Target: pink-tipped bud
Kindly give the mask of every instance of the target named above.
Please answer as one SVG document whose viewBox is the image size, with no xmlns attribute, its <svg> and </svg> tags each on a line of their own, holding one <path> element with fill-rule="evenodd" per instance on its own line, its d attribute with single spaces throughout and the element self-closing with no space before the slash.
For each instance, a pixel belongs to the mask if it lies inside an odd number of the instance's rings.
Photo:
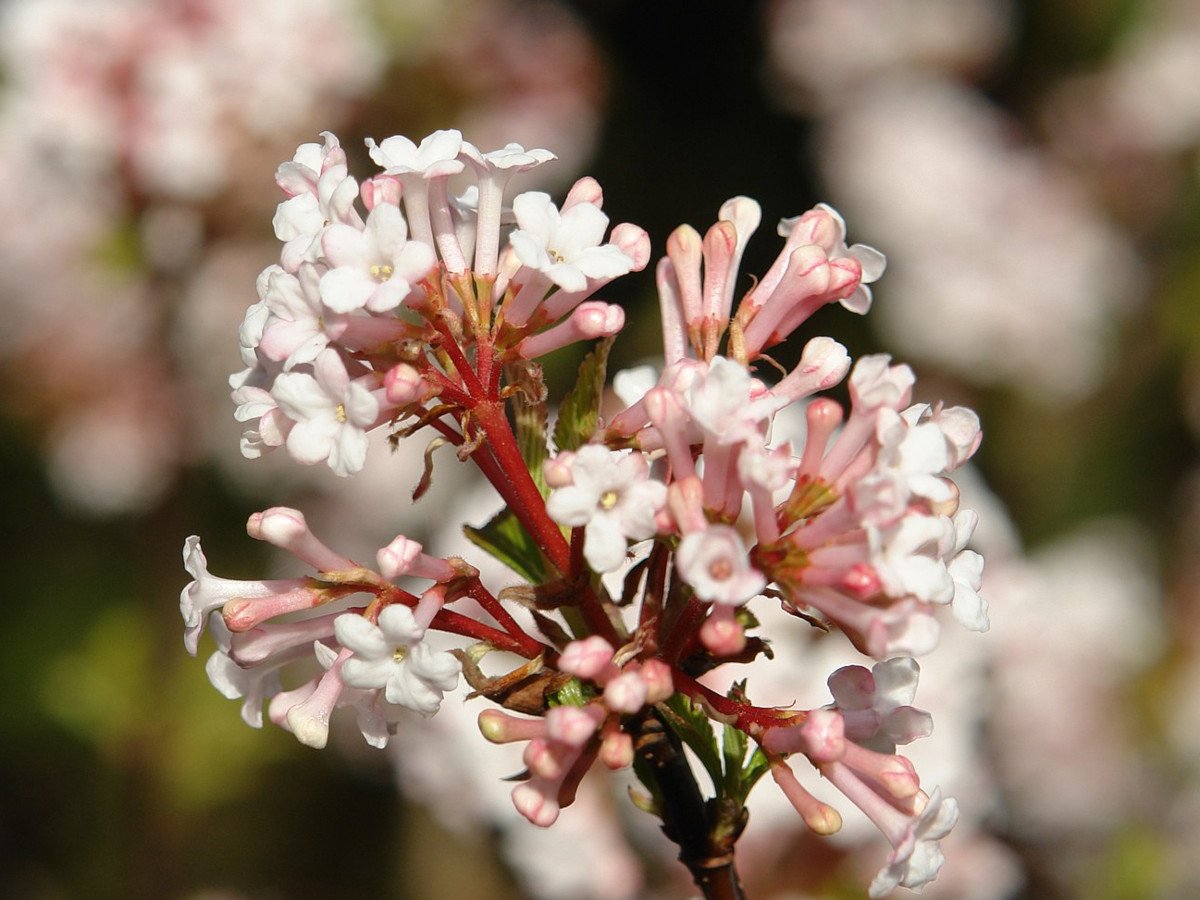
<svg viewBox="0 0 1200 900">
<path fill-rule="evenodd" d="M 252 538 L 263 540 L 289 552 L 313 566 L 320 571 L 335 571 L 354 567 L 352 562 L 328 548 L 311 533 L 304 516 L 299 510 L 283 507 L 274 507 L 251 515 L 247 523 L 247 532 Z"/>
<path fill-rule="evenodd" d="M 391 580 L 404 575 L 409 574 L 417 559 L 421 556 L 423 548 L 421 544 L 402 535 L 398 535 L 388 545 L 377 552 L 377 562 L 380 574 L 386 579 Z"/>
<path fill-rule="evenodd" d="M 900 800 L 916 797 L 920 790 L 919 778 L 911 761 L 901 756 L 873 751 L 852 742 L 846 742 L 842 758 L 842 762 L 859 774 L 868 776 L 880 785 L 893 797 Z"/>
<path fill-rule="evenodd" d="M 787 798 L 810 830 L 819 835 L 825 836 L 833 834 L 840 830 L 842 823 L 841 815 L 833 808 L 818 800 L 800 785 L 794 774 L 786 764 L 780 763 L 771 767 L 772 776 Z"/>
<path fill-rule="evenodd" d="M 592 737 L 604 715 L 597 705 L 593 704 L 586 707 L 562 706 L 551 708 L 546 715 L 546 734 L 549 739 L 576 749 L 582 748 Z"/>
<path fill-rule="evenodd" d="M 832 436 L 844 419 L 844 410 L 840 404 L 830 398 L 820 398 L 809 403 L 806 411 L 807 431 L 803 453 L 797 473 L 798 480 L 805 476 L 812 477 L 817 473 L 829 442 Z"/>
<path fill-rule="evenodd" d="M 584 176 L 575 182 L 562 203 L 561 210 L 565 211 L 571 207 L 580 203 L 591 203 L 602 209 L 603 199 L 603 192 L 599 183 L 592 176 Z"/>
<path fill-rule="evenodd" d="M 360 195 L 368 213 L 377 205 L 384 204 L 399 205 L 403 194 L 402 184 L 399 178 L 389 175 L 381 174 L 362 183 L 360 190 Z"/>
<path fill-rule="evenodd" d="M 699 637 L 702 643 L 710 652 L 719 657 L 736 656 L 744 650 L 746 643 L 746 637 L 743 627 L 735 620 L 735 606 L 723 603 L 715 603 L 699 631 Z"/>
<path fill-rule="evenodd" d="M 384 379 L 385 397 L 388 403 L 401 407 L 424 401 L 428 395 L 429 384 L 414 367 L 406 363 L 399 363 L 386 372 Z"/>
<path fill-rule="evenodd" d="M 647 689 L 646 704 L 655 704 L 669 699 L 674 693 L 673 683 L 670 666 L 658 659 L 650 659 L 641 664 L 641 675 Z"/>
<path fill-rule="evenodd" d="M 315 689 L 308 698 L 288 709 L 286 716 L 286 725 L 301 743 L 315 749 L 324 749 L 328 739 L 330 718 L 344 688 L 344 683 L 340 671 L 342 662 L 351 655 L 351 650 L 342 649 L 332 667 L 320 679 Z"/>
<path fill-rule="evenodd" d="M 560 656 L 559 669 L 564 672 L 588 679 L 597 679 L 610 670 L 615 673 L 615 667 L 611 665 L 614 651 L 611 645 L 603 638 L 596 635 L 584 639 L 572 642 L 565 647 Z"/>
<path fill-rule="evenodd" d="M 572 322 L 584 339 L 593 339 L 615 335 L 623 328 L 625 321 L 624 311 L 621 307 L 598 301 L 589 301 L 580 305 L 571 315 Z"/>
<path fill-rule="evenodd" d="M 492 743 L 501 744 L 519 741 L 526 741 L 545 736 L 547 729 L 545 719 L 530 719 L 517 717 L 496 709 L 485 709 L 479 714 L 477 722 L 481 734 Z"/>
<path fill-rule="evenodd" d="M 324 598 L 320 592 L 307 587 L 299 587 L 284 593 L 254 598 L 234 598 L 222 606 L 222 617 L 228 629 L 235 633 L 248 631 L 273 618 L 289 613 L 313 608 Z"/>
<path fill-rule="evenodd" d="M 533 824 L 542 827 L 550 827 L 557 819 L 560 812 L 560 808 L 556 798 L 548 792 L 548 786 L 536 779 L 516 786 L 512 793 L 512 800 L 517 811 Z"/>
<path fill-rule="evenodd" d="M 831 762 L 839 760 L 844 756 L 850 743 L 846 741 L 844 734 L 844 722 L 840 713 L 826 709 L 818 709 L 812 711 L 799 728 L 800 736 L 803 742 L 803 751 L 816 763 Z"/>
<path fill-rule="evenodd" d="M 874 568 L 865 562 L 852 564 L 845 572 L 841 581 L 841 586 L 856 597 L 863 599 L 877 594 L 882 588 L 880 579 Z"/>
<path fill-rule="evenodd" d="M 534 359 L 576 342 L 615 335 L 623 328 L 625 320 L 623 308 L 599 301 L 589 301 L 579 305 L 568 318 L 549 328 L 522 340 L 517 348 L 523 358 Z"/>
<path fill-rule="evenodd" d="M 703 501 L 703 484 L 693 472 L 686 477 L 672 482 L 668 487 L 668 501 L 667 506 L 680 530 L 685 534 L 704 531 L 709 524 L 704 512 Z"/>
<path fill-rule="evenodd" d="M 631 736 L 617 728 L 605 731 L 598 755 L 599 762 L 611 771 L 623 769 L 633 764 L 634 758 L 633 744 Z"/>
<path fill-rule="evenodd" d="M 604 698 L 606 705 L 612 710 L 619 713 L 634 713 L 640 710 L 646 703 L 647 691 L 646 686 L 639 673 L 635 671 L 627 671 L 609 681 L 605 687 Z"/>
<path fill-rule="evenodd" d="M 839 299 L 849 295 L 858 285 L 862 279 L 862 265 L 857 259 L 848 256 L 829 260 L 830 279 L 827 291 Z"/>
<path fill-rule="evenodd" d="M 646 267 L 652 255 L 652 250 L 649 236 L 645 229 L 631 223 L 620 223 L 611 230 L 609 241 L 619 247 L 633 262 L 633 271 L 640 272 Z"/>
<path fill-rule="evenodd" d="M 573 484 L 573 466 L 576 455 L 570 451 L 564 451 L 550 459 L 546 460 L 543 464 L 543 475 L 548 486 L 552 488 L 561 488 Z"/>
<path fill-rule="evenodd" d="M 703 251 L 703 240 L 695 229 L 686 224 L 677 227 L 667 239 L 667 254 L 672 265 L 679 291 L 679 301 L 682 311 L 684 323 L 688 329 L 698 329 L 703 317 L 701 266 Z"/>
<path fill-rule="evenodd" d="M 528 769 L 535 777 L 551 781 L 561 781 L 565 776 L 569 762 L 573 760 L 574 756 L 567 747 L 544 738 L 534 738 L 527 745 L 521 758 Z"/>
<path fill-rule="evenodd" d="M 398 535 L 391 543 L 377 552 L 377 562 L 380 574 L 386 579 L 391 580 L 406 575 L 442 582 L 448 581 L 460 573 L 447 560 L 424 553 L 421 544 L 402 535 Z"/>
</svg>

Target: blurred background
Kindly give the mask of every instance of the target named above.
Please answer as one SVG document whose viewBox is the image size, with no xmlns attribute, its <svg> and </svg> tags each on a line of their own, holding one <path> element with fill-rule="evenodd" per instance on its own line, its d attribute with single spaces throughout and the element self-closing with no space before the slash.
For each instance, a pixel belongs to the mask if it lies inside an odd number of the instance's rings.
<svg viewBox="0 0 1200 900">
<path fill-rule="evenodd" d="M 403 730 L 386 753 L 370 750 L 352 733 L 316 754 L 279 729 L 250 730 L 207 682 L 202 661 L 183 652 L 176 596 L 188 579 L 179 561 L 184 536 L 201 533 L 214 573 L 259 578 L 275 564 L 241 529 L 249 512 L 276 504 L 301 505 L 339 551 L 367 556 L 398 531 L 433 537 L 451 503 L 480 523 L 478 501 L 443 478 L 424 508 L 407 502 L 420 471 L 415 458 L 378 452 L 362 477 L 347 481 L 276 458 L 243 461 L 225 378 L 239 366 L 236 332 L 260 270 L 276 260 L 274 168 L 328 129 L 352 152 L 351 173 L 370 172 L 361 139 L 455 127 L 486 151 L 513 139 L 560 156 L 518 186 L 562 193 L 582 173 L 600 180 L 609 217 L 647 227 L 658 255 L 677 223 L 707 228 L 724 198 L 745 193 L 762 202 L 765 224 L 827 201 L 847 217 L 851 238 L 885 250 L 890 264 L 866 320 L 826 309 L 807 325 L 860 353 L 886 350 L 918 370 L 918 399 L 968 404 L 981 413 L 986 437 L 963 491 L 985 520 L 977 535 L 994 629 L 987 635 L 950 634 L 925 665 L 919 704 L 933 711 L 938 731 L 913 753 L 926 783 L 940 783 L 964 808 L 942 875 L 925 896 L 974 900 L 1122 900 L 1200 897 L 1200 466 L 1200 3 L 1189 0 L 293 0 L 4 0 L 0 6 L 0 456 L 4 469 L 0 658 L 0 895 L 15 900 L 74 898 L 672 898 L 689 896 L 651 824 L 609 786 L 590 787 L 549 834 L 536 833 L 510 811 L 503 764 L 483 766 L 471 706 L 432 736 Z M 853 822 L 838 841 L 815 841 L 765 797 L 742 844 L 742 869 L 753 900 L 861 897 L 885 850 Z M 605 293 L 635 320 L 616 347 L 618 366 L 658 352 L 652 278 L 643 274 Z M 809 646 L 794 674 L 814 704 L 825 702 L 822 647 Z M 750 245 L 743 272 L 763 273 L 781 246 L 767 225 Z"/>
</svg>

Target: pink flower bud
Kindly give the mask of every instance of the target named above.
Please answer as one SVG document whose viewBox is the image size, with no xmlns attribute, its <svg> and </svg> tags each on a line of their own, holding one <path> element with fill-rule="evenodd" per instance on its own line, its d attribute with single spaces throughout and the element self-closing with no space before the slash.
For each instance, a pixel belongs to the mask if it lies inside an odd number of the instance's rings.
<svg viewBox="0 0 1200 900">
<path fill-rule="evenodd" d="M 810 830 L 819 835 L 831 835 L 840 830 L 842 823 L 841 815 L 833 808 L 818 800 L 800 785 L 790 767 L 782 762 L 771 767 L 772 776 L 787 798 Z"/>
<path fill-rule="evenodd" d="M 603 192 L 599 183 L 592 176 L 584 176 L 575 182 L 561 205 L 562 212 L 579 203 L 590 203 L 602 209 L 603 199 Z"/>
<path fill-rule="evenodd" d="M 542 827 L 549 827 L 556 821 L 560 812 L 560 808 L 556 798 L 548 794 L 548 786 L 536 779 L 517 785 L 511 795 L 515 807 L 519 813 L 533 824 Z"/>
<path fill-rule="evenodd" d="M 368 212 L 372 210 L 376 205 L 383 204 L 399 205 L 403 192 L 402 183 L 398 177 L 382 174 L 361 183 L 360 195 Z"/>
<path fill-rule="evenodd" d="M 646 703 L 647 691 L 645 683 L 638 672 L 632 671 L 627 671 L 609 681 L 604 690 L 604 699 L 607 706 L 614 711 L 620 713 L 634 713 L 641 709 Z"/>
<path fill-rule="evenodd" d="M 651 257 L 651 243 L 648 233 L 640 227 L 630 223 L 622 223 L 615 226 L 610 233 L 610 242 L 616 245 L 628 256 L 633 260 L 633 272 L 642 271 L 648 263 Z"/>
<path fill-rule="evenodd" d="M 698 232 L 686 223 L 675 229 L 667 239 L 667 255 L 673 267 L 684 323 L 689 330 L 698 329 L 703 315 L 703 304 L 701 274 L 701 263 L 703 251 L 703 242 Z"/>
<path fill-rule="evenodd" d="M 561 488 L 573 484 L 573 468 L 575 453 L 568 451 L 563 451 L 543 463 L 543 474 L 548 486 L 552 488 Z"/>
<path fill-rule="evenodd" d="M 424 401 L 429 390 L 429 384 L 414 367 L 406 363 L 401 363 L 388 370 L 384 377 L 385 397 L 390 404 L 401 407 Z"/>
<path fill-rule="evenodd" d="M 488 741 L 498 744 L 533 740 L 546 734 L 546 723 L 544 719 L 530 719 L 517 717 L 496 709 L 485 709 L 479 714 L 477 722 L 480 732 Z"/>
<path fill-rule="evenodd" d="M 655 704 L 669 699 L 674 694 L 674 690 L 670 666 L 658 659 L 650 659 L 641 664 L 641 674 L 647 688 L 646 704 Z"/>
<path fill-rule="evenodd" d="M 707 649 L 718 657 L 735 656 L 745 648 L 746 640 L 744 630 L 734 617 L 734 607 L 723 603 L 716 603 L 713 607 L 699 631 L 700 640 Z"/>
<path fill-rule="evenodd" d="M 527 745 L 522 756 L 523 761 L 528 769 L 535 777 L 553 781 L 561 781 L 567 772 L 564 763 L 569 755 L 569 748 L 546 738 L 534 738 Z"/>
<path fill-rule="evenodd" d="M 844 413 L 842 406 L 832 399 L 822 398 L 812 401 L 806 409 L 807 431 L 803 453 L 796 476 L 798 482 L 806 476 L 810 478 L 816 475 L 829 440 L 843 421 Z"/>
<path fill-rule="evenodd" d="M 313 536 L 301 511 L 284 507 L 274 507 L 263 511 L 252 514 L 247 523 L 247 532 L 253 538 L 266 541 L 293 554 L 321 571 L 334 571 L 351 568 L 355 565 L 348 559 L 337 554 Z"/>
<path fill-rule="evenodd" d="M 561 706 L 550 709 L 546 715 L 546 734 L 549 739 L 576 749 L 582 748 L 594 734 L 604 715 L 603 711 L 593 703 L 587 707 Z"/>
<path fill-rule="evenodd" d="M 598 301 L 589 301 L 579 305 L 569 317 L 550 328 L 522 340 L 518 348 L 521 355 L 528 359 L 534 359 L 576 342 L 615 335 L 623 328 L 625 320 L 623 308 Z"/>
<path fill-rule="evenodd" d="M 286 592 L 263 597 L 239 597 L 229 600 L 222 608 L 222 616 L 231 633 L 245 632 L 272 618 L 289 613 L 313 608 L 320 603 L 324 596 L 320 591 L 302 585 Z"/>
<path fill-rule="evenodd" d="M 614 771 L 622 769 L 632 765 L 634 758 L 633 744 L 631 736 L 617 728 L 605 732 L 598 755 L 599 761 L 608 769 Z"/>
<path fill-rule="evenodd" d="M 559 669 L 564 672 L 588 679 L 597 679 L 609 670 L 615 673 L 616 669 L 611 664 L 614 653 L 612 646 L 603 638 L 596 635 L 584 639 L 572 642 L 565 647 L 559 659 Z"/>
</svg>

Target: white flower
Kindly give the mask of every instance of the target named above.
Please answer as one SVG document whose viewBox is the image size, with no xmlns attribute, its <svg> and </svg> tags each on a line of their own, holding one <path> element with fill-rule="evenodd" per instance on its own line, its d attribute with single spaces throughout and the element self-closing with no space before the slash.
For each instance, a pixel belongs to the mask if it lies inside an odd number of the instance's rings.
<svg viewBox="0 0 1200 900">
<path fill-rule="evenodd" d="M 348 323 L 347 316 L 327 310 L 322 303 L 318 286 L 318 268 L 309 262 L 301 265 L 297 275 L 290 274 L 279 267 L 270 272 L 264 294 L 264 301 L 270 314 L 262 331 L 258 346 L 267 358 L 276 362 L 282 362 L 285 372 L 298 364 L 312 362 L 322 350 L 345 333 Z"/>
<path fill-rule="evenodd" d="M 733 605 L 743 604 L 765 588 L 766 581 L 763 575 L 750 566 L 748 553 L 737 530 L 725 525 L 713 525 L 705 529 L 688 534 L 681 541 L 676 552 L 676 562 L 680 575 L 693 589 L 696 595 L 703 600 Z"/>
<path fill-rule="evenodd" d="M 601 244 L 609 219 L 595 204 L 580 201 L 560 213 L 547 193 L 527 192 L 514 197 L 513 209 L 519 228 L 509 237 L 512 247 L 519 261 L 529 268 L 543 273 L 555 284 L 566 291 L 581 291 L 587 288 L 587 279 L 616 278 L 633 270 L 633 260 L 615 244 Z"/>
<path fill-rule="evenodd" d="M 978 593 L 982 585 L 984 559 L 979 553 L 965 549 L 973 534 L 978 521 L 978 515 L 974 510 L 962 509 L 954 516 L 954 542 L 953 555 L 946 568 L 954 582 L 954 594 L 951 603 L 954 616 L 963 626 L 972 631 L 984 632 L 990 629 L 987 603 Z"/>
<path fill-rule="evenodd" d="M 847 666 L 836 670 L 827 682 L 835 701 L 835 708 L 843 715 L 846 737 L 871 749 L 888 754 L 894 753 L 897 744 L 905 744 L 932 733 L 932 720 L 930 714 L 911 705 L 915 695 L 920 669 L 916 661 L 905 656 L 876 663 L 870 671 L 860 666 Z"/>
<path fill-rule="evenodd" d="M 278 671 L 281 666 L 295 658 L 295 654 L 282 656 L 266 664 L 244 668 L 235 663 L 229 656 L 232 636 L 218 616 L 213 623 L 213 632 L 218 644 L 218 650 L 212 654 L 206 663 L 205 669 L 210 682 L 220 694 L 228 699 L 243 699 L 241 714 L 244 723 L 255 728 L 261 728 L 263 723 L 262 708 L 265 700 L 278 694 L 281 690 Z"/>
<path fill-rule="evenodd" d="M 326 461 L 336 474 L 345 476 L 357 473 L 364 466 L 367 447 L 366 430 L 373 426 L 379 414 L 379 402 L 364 386 L 350 380 L 346 367 L 336 350 L 328 348 L 319 354 L 314 362 L 312 375 L 294 371 L 281 374 L 276 379 L 271 391 L 283 413 L 297 423 L 288 433 L 286 443 L 289 454 L 298 462 L 308 465 Z"/>
<path fill-rule="evenodd" d="M 405 136 L 394 136 L 386 138 L 378 146 L 372 138 L 365 139 L 371 158 L 390 175 L 418 175 L 426 179 L 457 174 L 463 170 L 465 164 L 458 158 L 464 142 L 458 130 L 439 130 L 422 139 L 419 146 Z"/>
<path fill-rule="evenodd" d="M 320 299 L 333 311 L 343 313 L 365 308 L 373 312 L 385 312 L 396 308 L 410 293 L 413 285 L 426 275 L 437 261 L 431 246 L 419 241 L 409 240 L 406 222 L 398 207 L 390 204 L 379 204 L 371 211 L 363 229 L 341 224 L 330 225 L 321 241 L 324 256 L 331 268 L 320 279 Z"/>
<path fill-rule="evenodd" d="M 870 309 L 872 302 L 872 292 L 868 285 L 878 280 L 883 274 L 886 267 L 886 258 L 884 254 L 869 245 L 855 244 L 848 247 L 845 242 L 846 228 L 844 219 L 837 211 L 827 204 L 821 203 L 816 208 L 829 214 L 836 225 L 836 235 L 832 247 L 828 249 L 828 255 L 831 260 L 841 258 L 851 258 L 860 264 L 862 273 L 860 283 L 852 294 L 840 301 L 843 307 L 858 314 L 864 314 Z"/>
<path fill-rule="evenodd" d="M 905 515 L 897 524 L 881 529 L 868 525 L 867 530 L 872 564 L 886 593 L 894 599 L 910 595 L 926 602 L 943 604 L 950 603 L 954 596 L 954 582 L 941 556 L 949 532 L 953 531 L 953 524 L 944 516 L 914 515 Z"/>
<path fill-rule="evenodd" d="M 233 599 L 248 600 L 277 596 L 305 588 L 306 582 L 303 578 L 263 581 L 243 581 L 226 579 L 211 575 L 207 569 L 207 561 L 197 535 L 186 538 L 183 550 L 184 568 L 194 579 L 183 588 L 180 595 L 180 609 L 185 625 L 185 645 L 191 655 L 196 656 L 200 635 L 211 614 Z"/>
<path fill-rule="evenodd" d="M 383 689 L 386 701 L 412 710 L 429 717 L 438 711 L 444 693 L 457 687 L 461 664 L 448 652 L 434 650 L 424 643 L 425 628 L 418 623 L 411 608 L 396 603 L 383 609 L 375 625 L 356 613 L 344 615 L 335 620 L 335 633 L 339 642 L 354 653 L 342 664 L 342 676 L 348 685 L 359 688 Z"/>
<path fill-rule="evenodd" d="M 625 558 L 628 540 L 642 540 L 653 536 L 657 530 L 655 515 L 666 503 L 667 487 L 660 482 L 649 479 L 649 468 L 644 456 L 639 453 L 611 451 L 601 445 L 586 445 L 568 458 L 571 483 L 552 492 L 546 503 L 547 512 L 556 521 L 569 526 L 585 528 L 584 556 L 591 568 L 598 572 L 610 572 L 619 568 Z M 564 454 L 560 454 L 552 463 L 562 464 Z"/>
<path fill-rule="evenodd" d="M 942 799 L 940 789 L 935 789 L 920 814 L 910 821 L 902 837 L 889 857 L 887 864 L 877 875 L 869 888 L 870 898 L 881 898 L 898 886 L 918 890 L 936 878 L 944 859 L 938 840 L 946 836 L 958 821 L 958 810 L 956 801 L 950 798 Z"/>
</svg>

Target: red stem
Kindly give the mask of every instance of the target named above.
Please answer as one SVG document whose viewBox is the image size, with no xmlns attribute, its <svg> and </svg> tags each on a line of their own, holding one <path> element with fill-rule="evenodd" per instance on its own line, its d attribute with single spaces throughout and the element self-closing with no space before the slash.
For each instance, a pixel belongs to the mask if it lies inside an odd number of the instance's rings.
<svg viewBox="0 0 1200 900">
<path fill-rule="evenodd" d="M 748 734 L 754 735 L 761 734 L 764 728 L 774 727 L 785 724 L 794 724 L 808 713 L 770 707 L 764 708 L 742 703 L 717 693 L 678 669 L 673 667 L 672 674 L 675 689 L 694 699 L 700 699 L 722 716 L 735 718 L 736 727 Z"/>
<path fill-rule="evenodd" d="M 486 642 L 498 650 L 508 651 L 528 659 L 533 659 L 547 651 L 546 645 L 524 633 L 510 634 L 448 609 L 442 609 L 435 616 L 431 625 L 439 630 L 472 638 Z"/>
<path fill-rule="evenodd" d="M 468 582 L 468 594 L 474 599 L 510 634 L 515 636 L 520 635 L 528 636 L 522 627 L 503 606 L 501 602 L 483 585 L 479 578 L 475 577 Z"/>
</svg>

